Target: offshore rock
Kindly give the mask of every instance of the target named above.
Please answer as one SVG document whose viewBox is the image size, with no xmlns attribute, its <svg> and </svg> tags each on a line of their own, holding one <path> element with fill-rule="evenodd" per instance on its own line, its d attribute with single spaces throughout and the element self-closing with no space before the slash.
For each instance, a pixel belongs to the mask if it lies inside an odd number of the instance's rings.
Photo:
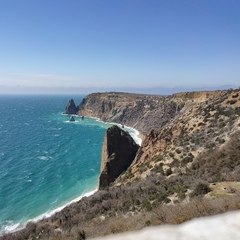
<svg viewBox="0 0 240 240">
<path fill-rule="evenodd" d="M 68 114 L 76 114 L 78 110 L 78 106 L 77 108 L 73 99 L 72 99 L 70 100 L 69 100 L 68 104 L 67 104 L 65 113 Z"/>
<path fill-rule="evenodd" d="M 99 189 L 102 189 L 110 185 L 122 172 L 126 171 L 129 166 L 130 166 L 136 155 L 137 151 L 139 147 L 132 138 L 129 133 L 114 125 L 108 129 L 104 137 L 104 141 L 102 150 L 102 154 L 101 171 L 99 179 Z"/>
</svg>

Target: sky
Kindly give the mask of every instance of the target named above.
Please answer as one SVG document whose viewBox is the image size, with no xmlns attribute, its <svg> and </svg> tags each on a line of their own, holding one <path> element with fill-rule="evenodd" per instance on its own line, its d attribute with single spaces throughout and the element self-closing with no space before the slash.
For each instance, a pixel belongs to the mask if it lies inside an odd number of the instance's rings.
<svg viewBox="0 0 240 240">
<path fill-rule="evenodd" d="M 213 89 L 235 87 L 240 87 L 240 0 L 112 0 L 0 0 L 0 93 L 86 93 L 94 91 L 125 91 L 152 92 L 156 93 L 189 89 Z"/>
</svg>

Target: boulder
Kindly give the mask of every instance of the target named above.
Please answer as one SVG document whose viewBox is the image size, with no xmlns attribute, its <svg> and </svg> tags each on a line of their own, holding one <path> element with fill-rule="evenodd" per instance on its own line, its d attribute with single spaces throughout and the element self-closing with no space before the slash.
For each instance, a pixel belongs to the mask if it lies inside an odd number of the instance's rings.
<svg viewBox="0 0 240 240">
<path fill-rule="evenodd" d="M 127 170 L 127 169 L 131 164 L 135 157 L 139 147 L 132 138 L 129 133 L 118 127 L 118 126 L 114 125 L 107 130 L 104 137 L 104 141 L 102 150 L 102 154 L 101 171 L 99 179 L 99 189 L 103 189 L 108 186 L 122 173 Z"/>
<path fill-rule="evenodd" d="M 76 114 L 78 110 L 78 106 L 77 108 L 73 99 L 72 99 L 70 100 L 69 100 L 68 104 L 67 104 L 65 113 L 68 114 Z"/>
</svg>

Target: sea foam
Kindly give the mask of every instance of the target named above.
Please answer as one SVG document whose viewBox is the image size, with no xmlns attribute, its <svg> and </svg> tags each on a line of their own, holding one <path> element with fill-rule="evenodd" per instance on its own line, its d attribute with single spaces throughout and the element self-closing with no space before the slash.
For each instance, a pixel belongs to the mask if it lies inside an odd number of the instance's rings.
<svg viewBox="0 0 240 240">
<path fill-rule="evenodd" d="M 59 207 L 53 210 L 47 212 L 31 220 L 28 221 L 31 222 L 36 222 L 42 219 L 47 218 L 53 215 L 58 212 L 59 212 L 66 207 L 71 204 L 75 202 L 77 202 L 83 198 L 84 197 L 88 197 L 94 194 L 97 190 L 97 188 L 93 190 L 83 194 L 67 203 L 62 206 Z"/>
<path fill-rule="evenodd" d="M 17 97 L 1 98 L 0 105 L 0 113 L 5 112 L 4 107 L 8 105 L 10 109 L 7 114 L 4 114 L 0 120 L 2 138 L 0 140 L 0 155 L 2 167 L 0 170 L 0 194 L 1 198 L 0 205 L 0 235 L 4 232 L 12 232 L 22 228 L 30 221 L 36 221 L 48 217 L 61 210 L 68 205 L 74 202 L 79 201 L 82 197 L 91 195 L 96 191 L 98 174 L 100 170 L 101 151 L 104 133 L 106 129 L 117 123 L 106 123 L 95 119 L 87 118 L 82 119 L 77 115 L 75 124 L 65 124 L 65 120 L 69 120 L 69 116 L 61 114 L 61 111 L 65 105 L 67 97 L 33 97 Z M 123 130 L 128 131 L 137 143 L 141 145 L 141 140 L 138 136 L 139 132 L 136 129 L 124 126 Z M 24 111 L 24 106 L 33 106 L 34 112 Z M 14 112 L 10 110 L 16 108 Z M 116 124 L 120 127 L 123 125 Z M 59 135 L 57 139 L 55 135 Z"/>
<path fill-rule="evenodd" d="M 31 219 L 26 222 L 21 224 L 19 223 L 15 223 L 12 221 L 11 220 L 7 221 L 5 226 L 3 226 L 0 232 L 0 235 L 17 231 L 22 229 L 30 222 L 36 222 L 42 220 L 42 219 L 50 217 L 56 213 L 59 212 L 66 207 L 71 204 L 79 201 L 84 197 L 88 197 L 94 194 L 97 190 L 97 188 L 92 191 L 82 194 L 78 197 L 63 205 L 53 210 L 47 212 L 38 216 L 38 217 Z"/>
</svg>

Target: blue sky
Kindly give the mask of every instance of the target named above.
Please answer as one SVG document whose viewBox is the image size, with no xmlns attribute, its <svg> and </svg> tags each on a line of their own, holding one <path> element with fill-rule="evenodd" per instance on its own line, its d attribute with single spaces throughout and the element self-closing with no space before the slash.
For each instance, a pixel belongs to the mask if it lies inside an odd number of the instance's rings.
<svg viewBox="0 0 240 240">
<path fill-rule="evenodd" d="M 77 93 L 102 90 L 117 91 L 122 88 L 131 90 L 135 88 L 150 91 L 149 89 L 192 89 L 217 88 L 223 86 L 240 86 L 240 0 L 108 0 L 20 0 L 0 0 L 0 92 L 58 92 L 64 93 L 73 92 Z"/>
</svg>

